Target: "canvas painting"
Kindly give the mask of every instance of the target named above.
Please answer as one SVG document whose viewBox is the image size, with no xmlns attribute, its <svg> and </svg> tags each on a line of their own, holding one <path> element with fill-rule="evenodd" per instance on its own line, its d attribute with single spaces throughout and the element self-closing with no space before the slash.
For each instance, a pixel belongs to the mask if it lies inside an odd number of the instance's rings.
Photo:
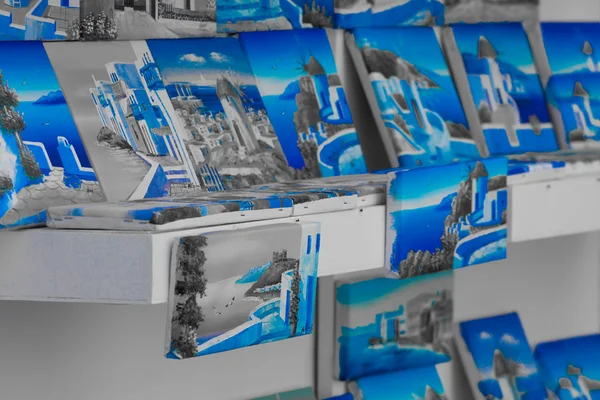
<svg viewBox="0 0 600 400">
<path fill-rule="evenodd" d="M 600 105 L 598 88 L 600 84 L 600 59 L 597 52 L 600 47 L 600 41 L 597 36 L 600 32 L 600 24 L 592 23 L 541 23 L 541 31 L 546 58 L 548 71 L 551 75 L 547 83 L 547 98 L 549 106 L 559 114 L 555 122 L 558 131 L 563 134 L 568 145 L 572 148 L 578 149 L 585 148 L 597 148 L 600 140 Z"/>
<path fill-rule="evenodd" d="M 446 9 L 445 20 L 447 24 L 466 23 L 491 22 L 525 21 L 528 23 L 536 23 L 539 19 L 539 0 L 515 0 L 505 1 L 483 0 L 445 0 Z"/>
<path fill-rule="evenodd" d="M 305 388 L 275 394 L 258 398 L 250 399 L 253 400 L 316 400 L 312 386 Z"/>
<path fill-rule="evenodd" d="M 334 8 L 335 12 L 334 23 L 337 28 L 348 29 L 360 27 L 381 27 L 421 25 L 444 25 L 445 20 L 444 15 L 444 1 L 440 0 L 374 0 L 370 1 L 354 0 L 335 0 Z"/>
<path fill-rule="evenodd" d="M 292 216 L 293 199 L 283 196 L 254 194 L 250 197 L 244 193 L 240 195 L 232 194 L 225 196 L 195 196 L 190 198 L 182 197 L 80 205 L 48 208 L 47 225 L 54 228 L 122 230 L 131 231 L 162 231 L 202 227 L 287 217 Z"/>
<path fill-rule="evenodd" d="M 72 26 L 80 17 L 80 0 L 46 0 L 42 1 L 28 0 L 5 0 L 0 3 L 0 41 L 45 40 L 59 40 L 72 39 L 69 33 Z"/>
<path fill-rule="evenodd" d="M 600 73 L 589 73 L 573 73 L 552 75 L 548 82 L 546 90 L 549 107 L 557 111 L 560 116 L 557 121 L 565 136 L 566 143 L 573 149 L 600 149 Z"/>
<path fill-rule="evenodd" d="M 400 279 L 451 269 L 456 269 L 506 258 L 507 234 L 506 216 L 508 199 L 507 184 L 507 160 L 503 158 L 493 158 L 480 161 L 461 162 L 444 166 L 422 168 L 389 173 L 390 182 L 388 188 L 386 246 L 387 269 Z"/>
<path fill-rule="evenodd" d="M 480 154 L 472 135 L 440 46 L 436 32 L 432 27 L 405 27 L 388 29 L 356 29 L 350 39 L 355 41 L 349 45 L 356 48 L 360 55 L 355 54 L 355 61 L 365 66 L 368 76 L 363 83 L 366 91 L 372 92 L 375 101 L 371 101 L 373 113 L 381 119 L 380 126 L 381 134 L 389 137 L 400 166 L 407 167 L 441 164 L 451 162 L 458 156 L 471 157 L 479 157 Z"/>
<path fill-rule="evenodd" d="M 256 31 L 286 30 L 319 27 L 333 27 L 334 0 L 271 0 L 258 3 L 248 0 L 219 0 L 217 7 L 217 32 L 222 33 L 232 33 Z"/>
<path fill-rule="evenodd" d="M 49 206 L 104 201 L 105 197 L 98 182 L 52 67 L 41 42 L 0 42 L 0 54 L 8 55 L 0 59 L 0 166 L 0 229 L 44 223 L 46 210 Z"/>
<path fill-rule="evenodd" d="M 548 152 L 558 150 L 559 145 L 548 110 L 541 82 L 535 66 L 529 40 L 521 23 L 482 23 L 480 24 L 459 24 L 452 27 L 456 48 L 462 60 L 457 60 L 456 65 L 462 61 L 470 93 L 462 100 L 466 108 L 475 108 L 470 115 L 475 120 L 471 125 L 481 129 L 491 155 L 502 155 L 529 152 Z"/>
<path fill-rule="evenodd" d="M 600 72 L 600 23 L 586 22 L 544 22 L 540 24 L 543 43 L 550 69 L 552 75 L 559 74 L 565 74 L 595 72 Z"/>
<path fill-rule="evenodd" d="M 453 332 L 452 328 L 453 308 L 453 271 L 444 271 L 439 273 L 405 280 L 391 279 L 380 276 L 338 282 L 336 292 L 336 376 L 341 380 L 353 380 L 366 376 L 446 362 L 451 359 Z"/>
<path fill-rule="evenodd" d="M 428 366 L 398 371 L 361 378 L 350 384 L 354 396 L 354 400 L 446 400 L 447 398 L 444 393 L 444 388 L 441 380 L 435 365 Z"/>
<path fill-rule="evenodd" d="M 600 334 L 576 337 L 538 344 L 535 349 L 535 357 L 548 392 L 548 400 L 600 400 Z"/>
<path fill-rule="evenodd" d="M 321 239 L 318 223 L 300 223 L 296 224 L 278 224 L 239 230 L 218 232 L 197 236 L 183 237 L 174 245 L 172 256 L 169 308 L 169 319 L 170 329 L 167 336 L 167 357 L 179 359 L 202 356 L 304 335 L 312 333 L 315 307 L 318 260 Z"/>
<path fill-rule="evenodd" d="M 457 345 L 474 395 L 476 400 L 500 399 L 507 400 L 534 399 L 547 399 L 546 391 L 543 384 L 519 317 L 515 312 L 491 317 L 462 322 L 457 325 Z"/>
<path fill-rule="evenodd" d="M 366 173 L 367 169 L 345 93 L 340 80 L 326 32 L 320 28 L 296 31 L 241 33 L 240 39 L 258 83 L 258 87 L 282 149 L 290 166 L 301 172 L 301 178 L 323 177 Z"/>
<path fill-rule="evenodd" d="M 46 49 L 54 67 L 64 93 L 107 198 L 112 201 L 161 197 L 171 195 L 185 194 L 199 185 L 201 177 L 212 175 L 212 170 L 197 168 L 185 145 L 186 131 L 171 102 L 162 77 L 145 42 L 114 41 L 87 43 L 45 43 Z"/>
</svg>

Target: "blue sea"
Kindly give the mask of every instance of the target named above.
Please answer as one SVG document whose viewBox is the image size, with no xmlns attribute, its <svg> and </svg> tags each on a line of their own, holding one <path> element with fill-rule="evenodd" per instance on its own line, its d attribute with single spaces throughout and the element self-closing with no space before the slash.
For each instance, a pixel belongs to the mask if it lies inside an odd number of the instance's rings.
<svg viewBox="0 0 600 400">
<path fill-rule="evenodd" d="M 352 335 L 345 335 L 337 339 L 340 343 L 339 359 L 341 380 L 352 380 L 364 376 L 377 374 L 383 372 L 436 364 L 450 361 L 450 356 L 424 348 L 401 348 L 392 343 L 378 349 L 368 348 L 369 338 L 378 336 L 377 325 L 371 324 L 358 334 Z"/>
<path fill-rule="evenodd" d="M 62 136 L 66 138 L 70 144 L 74 146 L 76 152 L 83 167 L 91 167 L 90 162 L 67 104 L 45 105 L 36 105 L 31 102 L 21 102 L 16 109 L 23 114 L 26 128 L 21 134 L 22 140 L 26 141 L 41 142 L 45 145 L 49 158 L 54 166 L 62 167 L 62 163 L 58 153 L 58 147 L 57 136 Z"/>
<path fill-rule="evenodd" d="M 468 128 L 468 124 L 459 99 L 453 87 L 444 89 L 442 85 L 445 85 L 445 82 L 441 82 L 434 79 L 443 89 L 419 89 L 419 93 L 422 103 L 425 108 L 438 114 L 444 121 L 449 122 L 460 123 L 464 125 Z"/>
<path fill-rule="evenodd" d="M 304 160 L 297 144 L 298 140 L 296 129 L 293 120 L 293 116 L 297 109 L 295 98 L 289 99 L 283 99 L 278 95 L 271 95 L 263 98 L 267 111 L 280 143 L 290 166 L 297 169 L 302 169 L 304 166 Z"/>
<path fill-rule="evenodd" d="M 391 264 L 395 269 L 400 262 L 405 259 L 410 250 L 435 252 L 436 248 L 442 248 L 441 239 L 444 229 L 444 224 L 446 217 L 451 213 L 447 208 L 439 209 L 436 205 L 430 207 L 396 211 L 391 213 L 393 220 L 392 230 L 402 234 L 396 236 L 394 244 L 394 252 L 392 255 Z"/>
<path fill-rule="evenodd" d="M 216 86 L 209 86 L 191 85 L 191 90 L 193 95 L 202 100 L 206 109 L 213 112 L 215 114 L 223 111 L 221 103 L 216 94 Z M 260 94 L 256 85 L 243 85 L 241 88 L 245 96 L 246 100 L 245 104 L 246 108 L 252 108 L 256 110 L 263 109 L 265 108 Z M 165 87 L 170 98 L 178 97 L 175 87 L 175 84 L 170 84 Z"/>
</svg>

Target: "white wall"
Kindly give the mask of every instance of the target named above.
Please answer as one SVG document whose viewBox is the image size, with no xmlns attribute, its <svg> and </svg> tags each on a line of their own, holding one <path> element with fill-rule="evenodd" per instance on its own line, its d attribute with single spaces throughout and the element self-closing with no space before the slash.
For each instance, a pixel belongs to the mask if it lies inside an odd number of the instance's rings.
<svg viewBox="0 0 600 400">
<path fill-rule="evenodd" d="M 600 0 L 540 0 L 540 20 L 557 21 L 596 21 L 600 20 Z"/>
</svg>

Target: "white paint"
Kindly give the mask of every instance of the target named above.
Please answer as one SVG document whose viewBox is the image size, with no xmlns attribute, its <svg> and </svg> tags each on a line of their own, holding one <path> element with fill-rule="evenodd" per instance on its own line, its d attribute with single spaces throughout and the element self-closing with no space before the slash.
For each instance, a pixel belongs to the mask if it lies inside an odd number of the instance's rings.
<svg viewBox="0 0 600 400">
<path fill-rule="evenodd" d="M 0 173 L 8 177 L 14 181 L 16 177 L 16 167 L 17 157 L 8 147 L 1 134 L 0 135 Z"/>
</svg>

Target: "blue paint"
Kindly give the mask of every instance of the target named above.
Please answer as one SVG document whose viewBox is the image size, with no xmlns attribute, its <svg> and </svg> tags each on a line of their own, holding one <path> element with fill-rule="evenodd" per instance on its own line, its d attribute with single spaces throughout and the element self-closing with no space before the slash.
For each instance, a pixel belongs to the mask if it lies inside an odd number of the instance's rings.
<svg viewBox="0 0 600 400">
<path fill-rule="evenodd" d="M 477 24 L 460 24 L 452 27 L 458 50 L 461 54 L 468 78 L 470 90 L 476 108 L 487 107 L 492 115 L 502 111 L 502 115 L 513 114 L 516 121 L 514 125 L 506 125 L 506 129 L 489 126 L 487 120 L 481 123 L 490 154 L 494 155 L 513 154 L 535 151 L 542 152 L 558 150 L 559 146 L 550 118 L 542 85 L 536 70 L 528 38 L 521 23 L 481 23 Z M 540 124 L 539 128 L 531 124 L 531 118 L 537 119 Z M 496 54 L 484 54 L 490 45 Z M 512 143 L 508 140 L 513 130 L 515 136 Z"/>
<path fill-rule="evenodd" d="M 507 160 L 502 158 L 457 163 L 441 166 L 400 171 L 390 173 L 390 183 L 388 193 L 388 226 L 387 241 L 391 242 L 388 264 L 388 269 L 404 278 L 406 274 L 427 273 L 433 268 L 433 258 L 438 257 L 444 265 L 435 268 L 449 269 L 454 264 L 461 267 L 504 258 L 506 257 L 506 243 L 501 241 L 506 234 L 505 226 L 502 222 L 502 215 L 508 207 L 507 187 L 488 190 L 488 183 L 491 178 L 500 179 L 507 174 Z M 453 204 L 457 201 L 457 195 L 466 185 L 471 186 L 471 197 L 466 200 L 463 193 L 462 197 L 470 211 L 463 216 L 453 215 Z M 401 263 L 408 258 L 419 252 L 424 252 L 432 264 L 408 265 L 401 269 Z M 478 231 L 476 236 L 471 237 L 473 228 L 498 230 L 505 233 L 489 234 Z M 474 181 L 470 181 L 470 172 L 476 168 L 486 172 Z M 454 240 L 455 244 L 453 248 L 444 248 L 443 240 Z M 459 245 L 461 253 L 456 253 Z"/>
<path fill-rule="evenodd" d="M 524 393 L 527 398 L 534 399 L 543 399 L 547 398 L 544 386 L 538 373 L 535 361 L 519 318 L 516 312 L 492 317 L 468 321 L 460 323 L 460 333 L 480 375 L 488 378 L 482 378 L 478 386 L 483 397 L 489 394 L 498 394 L 499 389 L 497 382 L 498 377 L 494 376 L 494 353 L 501 353 L 508 362 L 512 361 L 522 365 L 528 372 L 512 383 L 513 389 Z"/>
<path fill-rule="evenodd" d="M 556 394 L 560 400 L 600 400 L 600 390 L 591 390 L 589 397 L 584 394 L 580 377 L 584 377 L 593 381 L 600 381 L 600 335 L 581 336 L 549 342 L 541 343 L 536 346 L 534 354 L 540 370 L 545 386 Z M 561 378 L 569 380 L 578 395 L 572 396 L 568 390 L 560 388 L 559 382 Z M 580 370 L 569 370 L 569 365 Z"/>
</svg>

